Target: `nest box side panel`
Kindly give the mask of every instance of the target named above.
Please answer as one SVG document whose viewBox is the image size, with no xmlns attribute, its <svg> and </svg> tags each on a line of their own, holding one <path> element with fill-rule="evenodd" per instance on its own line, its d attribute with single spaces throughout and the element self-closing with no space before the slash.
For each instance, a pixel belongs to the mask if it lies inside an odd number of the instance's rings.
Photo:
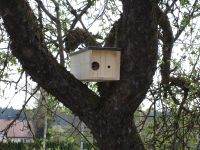
<svg viewBox="0 0 200 150">
<path fill-rule="evenodd" d="M 70 72 L 78 79 L 80 80 L 84 80 L 88 78 L 90 71 L 90 63 L 91 51 L 83 51 L 85 52 L 74 54 L 75 55 L 71 55 L 71 68 Z"/>
</svg>

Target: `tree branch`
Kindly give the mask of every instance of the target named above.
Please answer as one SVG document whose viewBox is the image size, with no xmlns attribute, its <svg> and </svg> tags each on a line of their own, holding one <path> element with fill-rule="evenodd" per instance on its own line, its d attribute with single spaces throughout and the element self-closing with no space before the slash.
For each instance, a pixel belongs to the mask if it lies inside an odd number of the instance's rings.
<svg viewBox="0 0 200 150">
<path fill-rule="evenodd" d="M 91 35 L 93 34 L 86 31 L 85 30 L 80 28 L 77 28 L 73 30 L 69 30 L 66 36 L 65 41 L 65 48 L 68 52 L 73 51 L 81 44 L 85 44 L 87 46 L 96 46 L 100 45 L 96 40 L 98 37 L 94 35 Z"/>
<path fill-rule="evenodd" d="M 72 23 L 70 27 L 70 31 L 71 30 L 75 27 L 76 24 L 87 11 L 93 4 L 93 2 L 92 1 L 88 1 L 87 5 L 82 9 L 81 13 L 75 15 L 75 18 Z M 68 0 L 67 1 L 67 3 L 71 9 L 73 9 L 74 10 L 72 6 L 68 4 L 70 4 L 68 1 Z"/>
<path fill-rule="evenodd" d="M 192 19 L 193 19 L 196 8 L 197 10 L 196 5 L 198 4 L 198 0 L 194 0 L 196 1 L 193 3 L 192 9 L 193 8 L 190 14 L 187 16 L 185 16 L 189 18 L 184 18 L 182 19 L 187 19 L 185 24 L 178 30 L 175 36 L 174 41 L 176 41 L 185 29 L 189 24 Z"/>
<path fill-rule="evenodd" d="M 163 85 L 167 85 L 169 81 L 170 69 L 170 63 L 172 50 L 173 46 L 174 38 L 172 30 L 168 16 L 158 7 L 157 6 L 158 23 L 160 26 L 162 30 L 163 38 L 162 43 L 163 41 L 163 46 L 162 50 L 163 56 L 162 60 L 161 69 L 162 83 Z"/>
<path fill-rule="evenodd" d="M 56 23 L 58 22 L 58 19 L 51 14 L 45 7 L 43 4 L 44 3 L 40 0 L 35 0 L 42 9 L 50 19 Z"/>
<path fill-rule="evenodd" d="M 43 37 L 42 32 L 37 23 L 36 18 L 26 0 L 21 0 L 16 1 L 10 0 L 0 0 L 0 14 L 3 19 L 5 27 L 10 37 L 11 41 L 11 48 L 13 55 L 17 57 L 22 66 L 31 77 L 35 81 L 48 92 L 50 93 L 66 106 L 68 107 L 84 121 L 89 123 L 93 120 L 96 109 L 99 103 L 99 97 L 79 81 L 74 78 L 65 68 L 58 64 L 58 63 L 48 51 L 47 47 L 43 41 Z"/>
<path fill-rule="evenodd" d="M 178 0 L 173 0 L 173 1 L 170 6 L 169 6 L 164 10 L 164 14 L 168 14 L 171 10 L 175 4 Z"/>
</svg>

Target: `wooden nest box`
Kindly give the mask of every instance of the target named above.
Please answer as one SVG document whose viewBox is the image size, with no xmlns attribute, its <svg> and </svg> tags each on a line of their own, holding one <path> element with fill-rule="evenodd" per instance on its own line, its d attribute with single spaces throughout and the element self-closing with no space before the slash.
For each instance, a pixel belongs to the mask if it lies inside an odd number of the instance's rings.
<svg viewBox="0 0 200 150">
<path fill-rule="evenodd" d="M 105 81 L 120 80 L 120 60 L 121 52 L 119 48 L 103 47 L 87 47 L 89 48 L 82 49 L 78 51 L 71 54 L 70 53 L 71 65 L 71 70 L 70 72 L 78 79 L 84 81 Z"/>
</svg>

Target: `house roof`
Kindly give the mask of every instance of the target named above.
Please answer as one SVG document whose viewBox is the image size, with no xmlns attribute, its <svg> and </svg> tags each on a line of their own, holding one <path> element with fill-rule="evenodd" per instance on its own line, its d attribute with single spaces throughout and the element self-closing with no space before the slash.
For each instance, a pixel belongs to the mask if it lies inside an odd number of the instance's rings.
<svg viewBox="0 0 200 150">
<path fill-rule="evenodd" d="M 32 138 L 33 136 L 31 132 L 32 129 L 33 132 L 34 133 L 33 123 L 30 120 L 29 123 L 31 127 L 31 130 L 29 129 L 28 124 L 26 120 L 16 120 L 13 124 L 8 130 L 7 135 L 8 138 Z M 4 131 L 13 120 L 10 120 L 0 119 L 0 131 L 2 135 L 4 132 Z"/>
</svg>

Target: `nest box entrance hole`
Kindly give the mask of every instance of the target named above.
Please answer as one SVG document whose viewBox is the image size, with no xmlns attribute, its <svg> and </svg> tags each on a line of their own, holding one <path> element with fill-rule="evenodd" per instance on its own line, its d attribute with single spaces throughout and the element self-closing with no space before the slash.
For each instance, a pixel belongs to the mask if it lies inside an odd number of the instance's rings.
<svg viewBox="0 0 200 150">
<path fill-rule="evenodd" d="M 98 62 L 94 61 L 94 63 L 93 61 L 91 66 L 93 70 L 98 70 L 100 66 Z"/>
</svg>

